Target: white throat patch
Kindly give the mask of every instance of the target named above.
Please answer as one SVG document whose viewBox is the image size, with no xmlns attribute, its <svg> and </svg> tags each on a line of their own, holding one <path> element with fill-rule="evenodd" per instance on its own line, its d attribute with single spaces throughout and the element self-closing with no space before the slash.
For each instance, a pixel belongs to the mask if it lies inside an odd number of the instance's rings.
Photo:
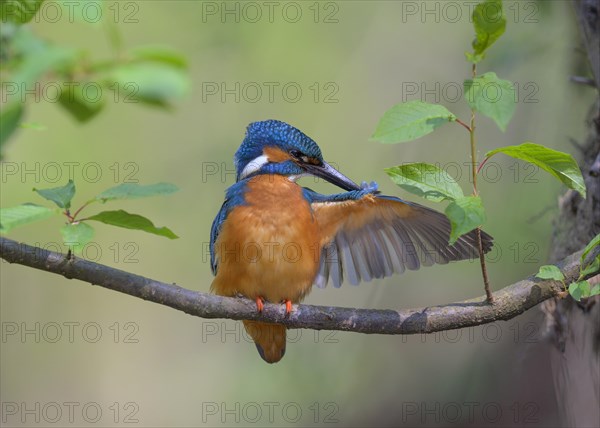
<svg viewBox="0 0 600 428">
<path fill-rule="evenodd" d="M 288 179 L 293 182 L 295 183 L 297 180 L 303 177 L 309 176 L 311 174 L 303 173 L 302 174 L 292 175 L 288 176 Z"/>
<path fill-rule="evenodd" d="M 241 180 L 252 174 L 257 171 L 270 161 L 266 155 L 261 155 L 251 161 L 245 166 L 240 175 L 240 180 Z"/>
</svg>

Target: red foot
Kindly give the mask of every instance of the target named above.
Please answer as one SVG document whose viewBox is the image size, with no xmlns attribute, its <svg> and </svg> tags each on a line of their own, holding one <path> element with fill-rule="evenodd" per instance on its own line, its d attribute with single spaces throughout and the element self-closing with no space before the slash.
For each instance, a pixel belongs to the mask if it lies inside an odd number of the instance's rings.
<svg viewBox="0 0 600 428">
<path fill-rule="evenodd" d="M 291 300 L 286 299 L 282 302 L 285 303 L 286 309 L 286 315 L 289 315 L 291 313 L 292 309 L 292 304 Z"/>
<path fill-rule="evenodd" d="M 264 298 L 260 296 L 259 296 L 255 298 L 257 309 L 259 313 L 263 311 L 264 307 Z"/>
</svg>

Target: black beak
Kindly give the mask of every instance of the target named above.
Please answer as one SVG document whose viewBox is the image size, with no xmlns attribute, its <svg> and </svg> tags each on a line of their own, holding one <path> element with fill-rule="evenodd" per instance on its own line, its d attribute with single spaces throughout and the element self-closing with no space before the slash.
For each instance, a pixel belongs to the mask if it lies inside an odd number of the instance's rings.
<svg viewBox="0 0 600 428">
<path fill-rule="evenodd" d="M 338 171 L 325 161 L 321 165 L 307 164 L 302 165 L 307 171 L 309 173 L 315 176 L 322 178 L 331 183 L 347 191 L 361 190 L 361 187 L 350 179 Z"/>
</svg>

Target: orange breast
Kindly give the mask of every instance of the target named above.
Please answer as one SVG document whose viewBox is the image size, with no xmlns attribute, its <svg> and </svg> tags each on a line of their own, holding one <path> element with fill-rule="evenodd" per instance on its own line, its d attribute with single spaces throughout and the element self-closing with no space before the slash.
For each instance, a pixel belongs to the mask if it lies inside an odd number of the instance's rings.
<svg viewBox="0 0 600 428">
<path fill-rule="evenodd" d="M 261 296 L 272 302 L 279 302 L 286 299 L 296 302 L 301 300 L 311 287 L 319 265 L 321 245 L 318 225 L 311 212 L 310 206 L 303 196 L 301 187 L 282 176 L 274 175 L 256 176 L 249 182 L 245 197 L 247 204 L 233 209 L 228 216 L 215 243 L 215 250 L 218 260 L 218 271 L 211 288 L 218 294 L 231 296 L 240 293 L 252 299 Z"/>
</svg>

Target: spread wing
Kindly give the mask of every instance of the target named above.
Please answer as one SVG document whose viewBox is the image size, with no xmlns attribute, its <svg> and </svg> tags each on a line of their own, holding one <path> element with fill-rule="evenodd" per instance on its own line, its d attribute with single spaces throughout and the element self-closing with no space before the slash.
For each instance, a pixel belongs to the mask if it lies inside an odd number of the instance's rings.
<svg viewBox="0 0 600 428">
<path fill-rule="evenodd" d="M 318 287 L 325 287 L 330 279 L 335 287 L 340 287 L 345 279 L 355 286 L 361 281 L 369 281 L 374 278 L 380 278 L 434 264 L 445 264 L 451 261 L 473 258 L 478 256 L 476 231 L 463 235 L 452 245 L 448 244 L 451 227 L 448 218 L 443 214 L 418 204 L 406 202 L 394 197 L 367 195 L 361 199 L 338 202 L 315 202 L 311 205 L 324 237 L 319 270 L 314 282 Z M 489 251 L 493 245 L 491 236 L 481 231 L 484 252 Z"/>
</svg>

